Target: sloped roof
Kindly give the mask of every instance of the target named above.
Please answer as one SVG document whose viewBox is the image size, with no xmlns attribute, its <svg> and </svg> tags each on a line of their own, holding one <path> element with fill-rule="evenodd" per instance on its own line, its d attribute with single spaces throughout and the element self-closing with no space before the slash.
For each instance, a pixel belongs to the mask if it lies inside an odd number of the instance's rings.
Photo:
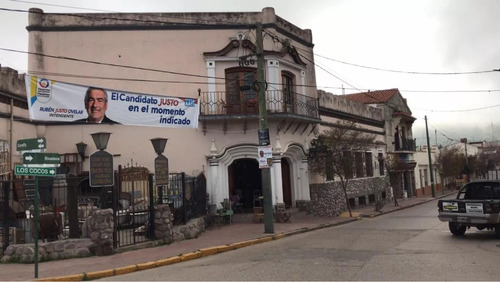
<svg viewBox="0 0 500 282">
<path fill-rule="evenodd" d="M 347 99 L 358 102 L 366 104 L 378 104 L 385 103 L 391 99 L 394 95 L 399 93 L 400 94 L 399 90 L 396 88 L 392 88 L 394 89 L 380 90 L 372 91 L 360 93 L 350 94 L 344 95 Z"/>
<path fill-rule="evenodd" d="M 393 114 L 393 116 L 400 116 L 408 118 L 415 120 L 417 119 L 410 114 L 405 112 L 399 111 L 395 111 Z"/>
</svg>

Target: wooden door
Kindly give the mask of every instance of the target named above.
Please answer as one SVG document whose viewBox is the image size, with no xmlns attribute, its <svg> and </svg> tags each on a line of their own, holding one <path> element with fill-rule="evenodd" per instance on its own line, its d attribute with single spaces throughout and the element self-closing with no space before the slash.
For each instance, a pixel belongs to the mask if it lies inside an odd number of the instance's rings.
<svg viewBox="0 0 500 282">
<path fill-rule="evenodd" d="M 291 179 L 290 166 L 286 158 L 282 158 L 281 160 L 282 170 L 282 175 L 283 195 L 283 200 L 287 208 L 292 206 Z"/>
</svg>

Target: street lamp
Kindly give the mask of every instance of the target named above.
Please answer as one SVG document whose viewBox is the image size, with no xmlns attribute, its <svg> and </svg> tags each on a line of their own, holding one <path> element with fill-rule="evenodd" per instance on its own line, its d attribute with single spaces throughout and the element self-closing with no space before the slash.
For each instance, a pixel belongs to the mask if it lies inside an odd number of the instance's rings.
<svg viewBox="0 0 500 282">
<path fill-rule="evenodd" d="M 158 138 L 160 137 L 156 138 L 150 139 L 156 153 L 158 155 L 163 153 L 167 142 L 169 140 L 166 138 Z"/>
<path fill-rule="evenodd" d="M 111 133 L 105 132 L 97 132 L 99 133 L 95 133 L 91 134 L 91 135 L 98 150 L 104 150 L 108 147 L 107 146 L 109 139 Z"/>
<path fill-rule="evenodd" d="M 81 156 L 82 161 L 83 161 L 85 157 L 85 153 L 87 146 L 87 144 L 83 142 L 80 142 L 76 144 L 78 154 Z"/>
</svg>

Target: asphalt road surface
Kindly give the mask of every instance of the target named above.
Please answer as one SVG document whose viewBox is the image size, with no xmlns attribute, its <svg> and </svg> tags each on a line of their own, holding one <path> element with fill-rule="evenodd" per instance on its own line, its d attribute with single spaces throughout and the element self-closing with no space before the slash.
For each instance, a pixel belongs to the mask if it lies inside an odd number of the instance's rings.
<svg viewBox="0 0 500 282">
<path fill-rule="evenodd" d="M 302 281 L 319 280 L 388 280 L 392 281 L 413 280 L 499 280 L 500 240 L 496 239 L 493 231 L 469 229 L 464 237 L 455 237 L 449 232 L 447 223 L 441 222 L 437 219 L 436 200 L 422 205 L 370 219 L 365 219 L 344 225 L 291 236 L 286 238 L 177 264 L 107 278 L 102 280 L 124 281 L 151 280 L 190 280 L 194 281 L 249 280 L 298 280 Z"/>
</svg>

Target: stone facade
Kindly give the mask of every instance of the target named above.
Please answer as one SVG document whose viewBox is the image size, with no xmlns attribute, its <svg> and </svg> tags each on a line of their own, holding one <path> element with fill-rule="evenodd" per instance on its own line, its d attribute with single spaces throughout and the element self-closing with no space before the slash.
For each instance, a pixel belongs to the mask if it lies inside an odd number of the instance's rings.
<svg viewBox="0 0 500 282">
<path fill-rule="evenodd" d="M 51 242 L 41 243 L 38 244 L 38 261 L 46 261 L 90 256 L 94 254 L 96 249 L 97 245 L 88 238 L 83 239 L 71 239 Z M 21 263 L 34 263 L 34 244 L 14 244 L 8 246 L 1 260 L 2 263 L 10 263 L 14 262 Z"/>
<path fill-rule="evenodd" d="M 340 181 L 331 182 L 311 185 L 311 204 L 312 214 L 316 216 L 337 216 L 341 213 L 347 210 L 347 204 L 345 200 L 344 193 Z M 356 207 L 364 205 L 374 204 L 378 200 L 383 200 L 387 199 L 390 193 L 390 188 L 386 177 L 375 177 L 371 178 L 350 179 L 348 183 L 348 197 L 352 206 Z"/>
<path fill-rule="evenodd" d="M 173 240 L 175 241 L 179 241 L 197 238 L 201 233 L 205 231 L 206 227 L 206 222 L 205 217 L 199 217 L 201 218 L 196 218 L 192 219 L 185 225 L 180 226 L 176 226 L 173 230 Z"/>
<path fill-rule="evenodd" d="M 173 215 L 168 205 L 156 205 L 154 208 L 154 228 L 155 226 L 154 233 L 155 237 L 160 243 L 167 244 L 171 243 L 173 240 Z"/>
<path fill-rule="evenodd" d="M 53 242 L 39 243 L 39 261 L 45 261 L 97 255 L 107 255 L 113 253 L 113 211 L 110 209 L 92 211 L 91 215 L 82 226 L 84 237 L 90 237 L 91 238 L 59 240 Z M 173 216 L 168 205 L 156 205 L 154 214 L 155 232 L 155 243 L 164 244 L 169 244 L 175 241 L 179 241 L 197 238 L 200 234 L 206 230 L 206 217 L 201 217 L 190 220 L 186 225 L 176 226 L 173 225 Z M 11 244 L 6 250 L 1 260 L 2 263 L 16 262 L 21 263 L 34 263 L 34 244 Z"/>
</svg>

